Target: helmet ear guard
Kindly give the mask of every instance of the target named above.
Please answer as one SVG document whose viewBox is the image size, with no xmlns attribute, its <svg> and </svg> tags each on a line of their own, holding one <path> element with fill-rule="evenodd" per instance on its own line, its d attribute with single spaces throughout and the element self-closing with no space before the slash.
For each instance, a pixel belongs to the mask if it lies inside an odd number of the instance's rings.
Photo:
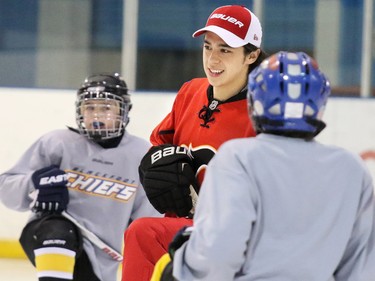
<svg viewBox="0 0 375 281">
<path fill-rule="evenodd" d="M 77 92 L 76 107 L 76 122 L 80 133 L 88 138 L 98 142 L 101 142 L 122 136 L 129 121 L 128 115 L 132 106 L 127 86 L 125 82 L 118 73 L 110 74 L 102 73 L 104 74 L 95 74 L 87 77 Z M 117 111 L 117 113 L 110 116 L 104 117 L 104 113 L 102 118 L 98 117 L 98 116 L 89 121 L 85 120 L 84 107 L 88 107 L 92 110 L 104 111 L 112 106 L 112 111 Z M 105 126 L 108 123 L 112 123 L 110 127 Z"/>
<path fill-rule="evenodd" d="M 262 61 L 262 64 L 252 71 L 249 76 L 248 89 L 248 102 L 249 110 L 256 132 L 260 133 L 264 132 L 298 138 L 310 139 L 316 136 L 325 128 L 325 124 L 321 119 L 323 115 L 327 100 L 330 93 L 330 87 L 329 82 L 325 75 L 320 71 L 315 60 L 302 52 L 293 53 L 287 52 L 279 52 Z"/>
</svg>

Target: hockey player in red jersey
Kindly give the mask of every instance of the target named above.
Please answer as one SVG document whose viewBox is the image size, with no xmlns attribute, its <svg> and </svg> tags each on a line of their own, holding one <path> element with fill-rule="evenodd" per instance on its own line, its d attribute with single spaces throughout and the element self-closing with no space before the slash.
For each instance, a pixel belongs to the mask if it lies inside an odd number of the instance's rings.
<svg viewBox="0 0 375 281">
<path fill-rule="evenodd" d="M 170 242 L 178 230 L 184 225 L 192 225 L 194 209 L 192 195 L 199 192 L 199 187 L 203 179 L 205 168 L 222 143 L 230 139 L 254 136 L 253 128 L 248 117 L 246 96 L 248 73 L 259 64 L 267 55 L 260 49 L 262 34 L 261 26 L 257 17 L 249 10 L 242 6 L 222 6 L 213 11 L 208 19 L 205 27 L 195 32 L 192 37 L 203 35 L 203 65 L 206 77 L 193 79 L 185 83 L 178 92 L 171 111 L 153 131 L 150 138 L 153 146 L 142 160 L 139 169 L 140 177 L 150 202 L 159 212 L 167 215 L 163 218 L 142 218 L 134 221 L 124 235 L 125 246 L 122 277 L 122 281 L 133 281 L 150 280 L 154 266 L 161 256 L 166 253 Z"/>
<path fill-rule="evenodd" d="M 248 93 L 249 116 L 255 125 L 257 136 L 252 138 L 232 139 L 223 144 L 208 165 L 194 216 L 194 227 L 181 229 L 170 244 L 169 251 L 156 264 L 152 281 L 261 281 L 301 280 L 318 281 L 326 280 L 345 281 L 375 281 L 374 238 L 375 217 L 374 190 L 371 176 L 365 164 L 357 154 L 336 146 L 321 143 L 314 138 L 326 127 L 323 117 L 331 89 L 328 78 L 319 68 L 315 59 L 302 52 L 289 52 L 281 51 L 264 60 L 261 65 L 249 74 Z M 165 257 L 174 260 L 166 264 Z"/>
</svg>

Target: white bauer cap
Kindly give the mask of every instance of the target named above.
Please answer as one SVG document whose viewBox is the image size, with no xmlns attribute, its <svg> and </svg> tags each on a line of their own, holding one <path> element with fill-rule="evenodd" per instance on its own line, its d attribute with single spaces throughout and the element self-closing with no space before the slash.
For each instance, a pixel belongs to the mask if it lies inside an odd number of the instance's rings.
<svg viewBox="0 0 375 281">
<path fill-rule="evenodd" d="M 214 10 L 210 15 L 204 28 L 202 28 L 193 33 L 192 37 L 197 37 L 205 33 L 206 31 L 210 31 L 216 34 L 226 42 L 231 48 L 237 48 L 245 45 L 249 43 L 259 48 L 260 48 L 262 37 L 262 29 L 258 18 L 250 10 L 243 6 L 237 5 L 229 5 L 225 6 L 222 6 Z"/>
</svg>

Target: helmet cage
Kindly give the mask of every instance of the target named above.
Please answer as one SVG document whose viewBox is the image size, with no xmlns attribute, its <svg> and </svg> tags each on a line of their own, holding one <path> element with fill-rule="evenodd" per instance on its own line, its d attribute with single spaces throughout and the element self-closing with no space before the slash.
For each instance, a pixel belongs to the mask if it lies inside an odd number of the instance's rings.
<svg viewBox="0 0 375 281">
<path fill-rule="evenodd" d="M 106 88 L 102 86 L 97 86 L 95 87 L 89 87 L 78 93 L 76 104 L 76 121 L 80 134 L 96 141 L 102 141 L 118 137 L 124 134 L 125 128 L 129 121 L 128 114 L 131 107 L 129 94 L 120 96 L 110 92 L 105 92 Z M 109 106 L 110 104 L 117 107 L 117 114 L 109 116 L 106 116 L 102 114 L 95 114 L 90 122 L 93 122 L 92 127 L 88 128 L 85 123 L 84 105 L 88 103 L 90 107 L 96 107 L 94 108 Z M 105 119 L 105 123 L 111 123 L 111 126 L 104 126 L 103 119 Z"/>
<path fill-rule="evenodd" d="M 248 103 L 249 109 L 255 128 L 258 133 L 265 132 L 294 137 L 311 138 L 317 135 L 326 125 L 321 121 L 330 91 L 329 81 L 319 69 L 317 63 L 303 52 L 296 53 L 280 52 L 267 59 L 249 75 L 248 94 Z"/>
</svg>

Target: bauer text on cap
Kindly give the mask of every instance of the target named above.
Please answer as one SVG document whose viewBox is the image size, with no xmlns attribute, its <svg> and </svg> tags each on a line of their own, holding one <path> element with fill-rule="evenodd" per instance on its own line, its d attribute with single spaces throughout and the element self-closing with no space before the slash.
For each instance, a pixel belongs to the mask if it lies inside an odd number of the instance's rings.
<svg viewBox="0 0 375 281">
<path fill-rule="evenodd" d="M 193 37 L 197 37 L 203 34 L 207 31 L 210 31 L 216 34 L 220 37 L 231 47 L 235 48 L 243 46 L 249 43 L 259 48 L 261 44 L 262 34 L 262 29 L 258 18 L 248 9 L 242 6 L 236 5 L 230 5 L 226 6 L 223 6 L 216 9 L 212 12 L 208 19 L 205 27 L 194 32 Z"/>
</svg>

